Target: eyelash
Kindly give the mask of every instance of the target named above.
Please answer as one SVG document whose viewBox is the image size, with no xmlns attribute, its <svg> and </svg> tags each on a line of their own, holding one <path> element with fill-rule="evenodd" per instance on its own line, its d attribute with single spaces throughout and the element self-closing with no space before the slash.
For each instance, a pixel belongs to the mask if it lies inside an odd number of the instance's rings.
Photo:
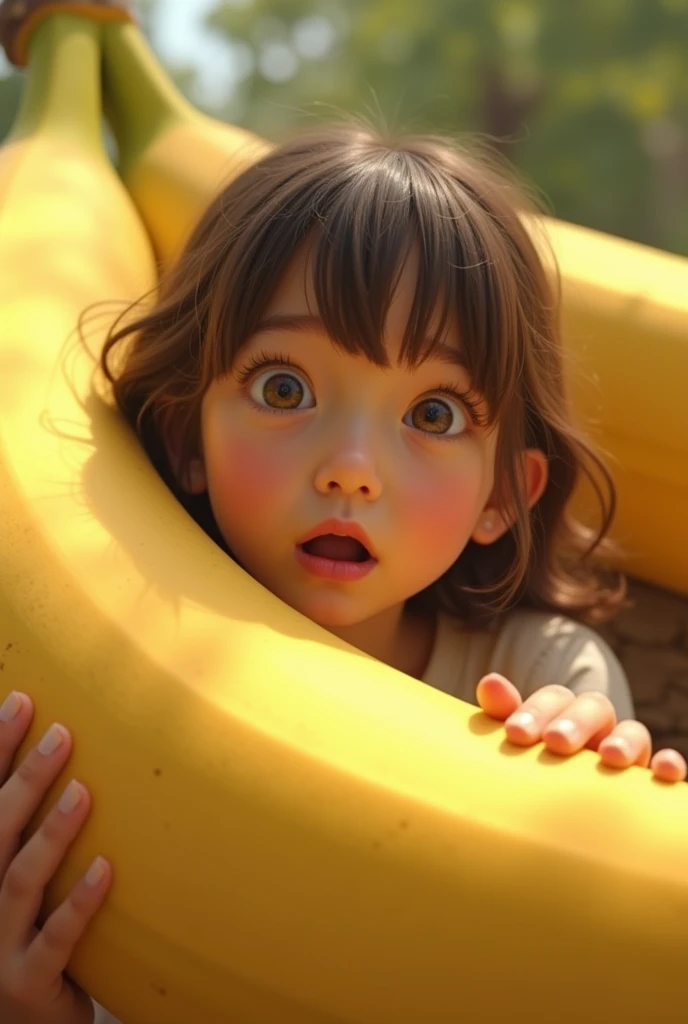
<svg viewBox="0 0 688 1024">
<path fill-rule="evenodd" d="M 303 371 L 288 357 L 280 354 L 270 355 L 264 351 L 262 351 L 251 356 L 247 364 L 235 373 L 239 384 L 243 386 L 248 383 L 249 379 L 260 369 L 264 369 L 271 365 L 280 366 L 286 366 L 298 370 L 301 374 Z"/>
<path fill-rule="evenodd" d="M 236 379 L 243 388 L 257 372 L 272 366 L 280 366 L 292 368 L 302 374 L 303 370 L 287 356 L 278 353 L 272 355 L 264 351 L 251 355 L 246 365 L 236 372 Z M 430 390 L 432 395 L 445 395 L 453 400 L 460 402 L 467 410 L 473 425 L 480 426 L 485 425 L 485 418 L 479 411 L 479 403 L 476 399 L 471 397 L 472 393 L 461 390 L 458 385 L 450 383 Z M 463 435 L 450 435 L 444 440 L 456 440 Z M 282 415 L 283 410 L 268 410 Z"/>
</svg>

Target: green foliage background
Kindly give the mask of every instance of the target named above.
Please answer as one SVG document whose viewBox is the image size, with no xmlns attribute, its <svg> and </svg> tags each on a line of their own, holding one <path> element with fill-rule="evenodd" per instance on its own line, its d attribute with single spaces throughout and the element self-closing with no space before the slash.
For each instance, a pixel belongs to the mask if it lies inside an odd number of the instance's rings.
<svg viewBox="0 0 688 1024">
<path fill-rule="evenodd" d="M 390 127 L 418 131 L 478 132 L 487 135 L 538 188 L 557 216 L 688 256 L 688 0 L 223 0 L 208 15 L 207 26 L 227 44 L 227 59 L 236 70 L 234 87 L 209 112 L 277 140 L 304 125 L 345 112 L 359 113 Z M 0 81 L 0 137 L 9 125 L 18 95 L 18 74 Z M 200 97 L 194 68 L 171 68 L 184 91 L 198 103 Z M 148 29 L 154 22 L 156 0 L 134 3 Z"/>
</svg>

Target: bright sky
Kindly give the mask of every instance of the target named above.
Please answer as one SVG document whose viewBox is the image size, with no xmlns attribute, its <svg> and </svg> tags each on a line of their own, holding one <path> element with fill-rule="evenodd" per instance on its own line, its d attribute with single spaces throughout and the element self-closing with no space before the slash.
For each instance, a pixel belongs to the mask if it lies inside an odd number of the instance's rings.
<svg viewBox="0 0 688 1024">
<path fill-rule="evenodd" d="M 172 63 L 189 64 L 197 68 L 200 75 L 199 85 L 205 98 L 211 101 L 216 95 L 219 99 L 227 97 L 228 85 L 232 80 L 232 51 L 216 37 L 204 30 L 202 23 L 205 15 L 217 5 L 217 0 L 161 0 L 158 6 L 155 35 L 151 41 L 159 55 Z"/>
</svg>

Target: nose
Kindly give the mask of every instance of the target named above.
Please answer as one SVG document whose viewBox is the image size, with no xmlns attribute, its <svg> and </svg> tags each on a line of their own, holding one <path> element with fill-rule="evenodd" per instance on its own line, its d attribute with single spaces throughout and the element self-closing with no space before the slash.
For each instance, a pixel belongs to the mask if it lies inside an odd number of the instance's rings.
<svg viewBox="0 0 688 1024">
<path fill-rule="evenodd" d="M 381 479 L 369 446 L 362 442 L 349 441 L 337 445 L 322 462 L 315 474 L 315 487 L 318 492 L 324 494 L 340 494 L 347 497 L 358 495 L 369 501 L 375 501 L 380 497 L 382 489 Z"/>
</svg>

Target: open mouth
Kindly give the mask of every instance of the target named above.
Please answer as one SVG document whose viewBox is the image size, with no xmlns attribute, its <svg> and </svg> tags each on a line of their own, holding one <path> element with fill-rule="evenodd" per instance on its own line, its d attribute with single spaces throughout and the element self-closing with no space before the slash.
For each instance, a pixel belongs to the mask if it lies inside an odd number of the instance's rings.
<svg viewBox="0 0 688 1024">
<path fill-rule="evenodd" d="M 304 535 L 304 539 L 296 545 L 296 558 L 302 568 L 311 575 L 326 580 L 348 583 L 363 579 L 375 570 L 378 564 L 378 556 L 368 547 L 371 543 L 364 528 L 356 522 L 332 518 L 321 523 L 309 533 Z"/>
<path fill-rule="evenodd" d="M 300 545 L 301 550 L 311 556 L 337 562 L 346 562 L 363 563 L 371 560 L 371 555 L 367 548 L 359 541 L 352 537 L 327 533 L 312 539 Z"/>
</svg>

